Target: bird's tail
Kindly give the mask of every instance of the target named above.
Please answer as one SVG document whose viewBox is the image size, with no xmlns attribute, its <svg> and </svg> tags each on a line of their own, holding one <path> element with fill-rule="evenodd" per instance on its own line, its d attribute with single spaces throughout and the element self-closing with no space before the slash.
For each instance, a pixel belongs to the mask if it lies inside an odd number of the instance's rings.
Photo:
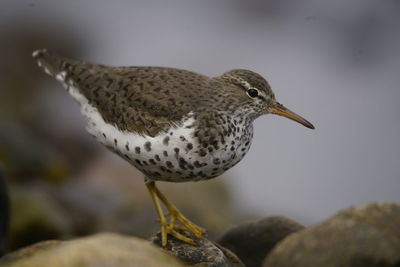
<svg viewBox="0 0 400 267">
<path fill-rule="evenodd" d="M 33 52 L 32 56 L 36 59 L 39 66 L 39 67 L 43 68 L 45 72 L 51 76 L 56 77 L 57 79 L 57 75 L 62 75 L 62 72 L 68 69 L 72 65 L 76 64 L 77 62 L 76 61 L 71 59 L 65 58 L 49 51 L 46 50 L 48 49 L 41 49 Z"/>
</svg>

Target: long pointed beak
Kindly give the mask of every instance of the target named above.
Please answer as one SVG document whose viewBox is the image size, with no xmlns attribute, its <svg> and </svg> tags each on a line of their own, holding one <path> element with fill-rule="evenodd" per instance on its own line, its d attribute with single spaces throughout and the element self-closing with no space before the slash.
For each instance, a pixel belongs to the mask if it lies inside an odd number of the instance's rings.
<svg viewBox="0 0 400 267">
<path fill-rule="evenodd" d="M 308 121 L 307 120 L 288 109 L 281 104 L 277 102 L 274 103 L 267 108 L 270 113 L 282 116 L 288 118 L 301 124 L 308 128 L 313 129 L 315 129 L 315 127 Z"/>
</svg>

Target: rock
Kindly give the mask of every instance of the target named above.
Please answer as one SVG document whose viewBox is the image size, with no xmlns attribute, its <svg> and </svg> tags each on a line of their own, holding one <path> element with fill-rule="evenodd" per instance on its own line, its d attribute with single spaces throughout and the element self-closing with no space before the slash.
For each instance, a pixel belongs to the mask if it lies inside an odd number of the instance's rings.
<svg viewBox="0 0 400 267">
<path fill-rule="evenodd" d="M 45 181 L 54 184 L 62 182 L 67 176 L 69 171 L 68 164 L 63 154 L 62 156 L 49 141 L 34 134 L 32 130 L 27 126 L 16 123 L 7 123 L 1 127 L 0 136 L 0 161 L 4 163 L 4 170 L 9 182 L 24 184 L 30 184 L 34 181 Z"/>
<path fill-rule="evenodd" d="M 54 267 L 71 266 L 94 267 L 100 266 L 107 267 L 123 267 L 127 266 L 160 267 L 158 266 L 173 267 L 182 267 L 183 265 L 178 260 L 152 245 L 147 241 L 134 237 L 123 236 L 118 234 L 104 233 L 69 241 L 45 241 L 12 253 L 7 255 L 0 260 L 0 265 L 8 267 Z"/>
<path fill-rule="evenodd" d="M 400 266 L 400 204 L 390 203 L 373 203 L 371 204 L 355 206 L 343 211 L 321 223 L 291 235 L 281 242 L 273 249 L 264 262 L 263 267 L 290 267 L 294 266 L 298 267 L 321 266 L 381 267 Z"/>
<path fill-rule="evenodd" d="M 1 168 L 0 169 L 0 256 L 4 254 L 5 248 L 5 242 L 6 234 L 8 229 L 9 221 L 9 199 L 7 187 L 2 175 Z"/>
<path fill-rule="evenodd" d="M 198 266 L 221 267 L 245 267 L 245 266 L 236 255 L 227 249 L 220 246 L 211 241 L 206 238 L 196 238 L 192 236 L 190 237 L 196 241 L 197 245 L 191 245 L 183 242 L 169 235 L 168 234 L 168 239 L 167 246 L 163 249 L 169 254 L 179 259 L 188 266 Z M 160 232 L 151 238 L 152 243 L 161 248 Z M 186 232 L 185 234 L 187 237 L 188 235 Z"/>
<path fill-rule="evenodd" d="M 72 228 L 69 217 L 57 203 L 55 203 L 51 197 L 46 194 L 46 191 L 40 190 L 37 188 L 22 188 L 11 186 L 10 188 L 11 204 L 11 214 L 9 230 L 7 241 L 7 248 L 10 250 L 14 250 L 43 240 L 54 239 L 61 239 L 70 238 L 72 235 Z"/>
<path fill-rule="evenodd" d="M 256 222 L 246 223 L 238 226 L 228 231 L 219 238 L 218 242 L 219 244 L 235 253 L 244 263 L 247 267 L 260 266 L 265 257 L 276 244 L 288 235 L 303 229 L 303 226 L 287 218 L 275 216 L 277 217 L 267 217 Z"/>
</svg>

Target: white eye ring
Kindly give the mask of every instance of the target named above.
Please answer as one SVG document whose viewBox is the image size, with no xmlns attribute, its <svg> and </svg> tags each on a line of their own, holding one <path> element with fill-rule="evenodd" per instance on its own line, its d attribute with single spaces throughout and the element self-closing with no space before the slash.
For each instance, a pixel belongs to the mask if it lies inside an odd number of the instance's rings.
<svg viewBox="0 0 400 267">
<path fill-rule="evenodd" d="M 259 93 L 257 89 L 253 88 L 251 88 L 247 90 L 247 93 L 249 97 L 253 98 L 257 97 Z"/>
</svg>

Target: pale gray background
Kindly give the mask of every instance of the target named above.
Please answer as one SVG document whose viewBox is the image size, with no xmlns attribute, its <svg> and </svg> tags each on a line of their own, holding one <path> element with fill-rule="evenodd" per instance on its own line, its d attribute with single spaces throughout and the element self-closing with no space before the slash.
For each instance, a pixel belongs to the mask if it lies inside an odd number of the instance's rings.
<svg viewBox="0 0 400 267">
<path fill-rule="evenodd" d="M 64 32 L 76 31 L 76 39 L 64 40 L 69 43 L 85 43 L 81 58 L 110 65 L 156 65 L 183 68 L 209 75 L 218 75 L 232 68 L 248 68 L 261 74 L 269 80 L 280 102 L 310 120 L 317 128 L 313 131 L 281 117 L 265 116 L 256 121 L 253 145 L 247 157 L 227 174 L 226 180 L 236 195 L 235 200 L 240 207 L 250 209 L 260 215 L 283 214 L 307 224 L 322 220 L 336 211 L 354 204 L 375 201 L 400 201 L 400 64 L 400 1 L 346 1 L 284 1 L 238 1 L 193 0 L 169 1 L 69 1 L 34 0 L 28 1 L 0 1 L 0 22 L 2 28 L 24 27 L 35 32 L 52 30 L 62 37 Z M 58 97 L 56 117 L 66 125 L 83 129 L 83 121 L 73 101 L 65 97 L 59 85 L 52 97 Z"/>
</svg>

